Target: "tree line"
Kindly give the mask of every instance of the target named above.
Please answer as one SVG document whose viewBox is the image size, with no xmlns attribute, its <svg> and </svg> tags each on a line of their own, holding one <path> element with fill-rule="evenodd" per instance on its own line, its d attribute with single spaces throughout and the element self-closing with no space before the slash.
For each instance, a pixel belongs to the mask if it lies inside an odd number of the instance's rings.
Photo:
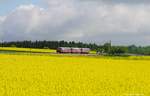
<svg viewBox="0 0 150 96">
<path fill-rule="evenodd" d="M 45 48 L 49 49 L 47 48 L 52 49 L 57 49 L 59 47 L 76 47 L 83 48 L 81 47 L 91 48 L 89 49 L 94 50 L 98 48 L 98 45 L 94 43 L 85 43 L 72 41 L 66 42 L 68 41 L 15 41 L 11 42 L 0 42 L 0 47 L 11 47 L 26 48 L 37 48 L 41 49 Z"/>
<path fill-rule="evenodd" d="M 68 41 L 49 41 L 43 40 L 45 41 L 21 41 L 5 42 L 0 42 L 0 47 L 10 47 L 27 48 L 34 48 L 45 49 L 43 48 L 48 49 L 57 49 L 59 47 L 74 47 L 85 48 L 89 48 L 94 51 L 95 51 L 99 54 L 114 55 L 130 54 L 145 55 L 150 55 L 150 46 L 137 46 L 133 45 L 127 46 L 114 46 L 110 43 L 112 42 L 106 42 L 105 44 L 101 45 L 99 45 L 95 43 L 87 43 L 71 41 L 67 42 Z"/>
</svg>

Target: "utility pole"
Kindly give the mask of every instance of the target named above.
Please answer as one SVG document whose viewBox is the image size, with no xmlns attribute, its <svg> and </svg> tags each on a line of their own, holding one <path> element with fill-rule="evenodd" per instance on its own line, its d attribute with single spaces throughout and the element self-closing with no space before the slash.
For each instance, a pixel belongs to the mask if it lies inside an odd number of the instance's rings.
<svg viewBox="0 0 150 96">
<path fill-rule="evenodd" d="M 31 54 L 31 39 L 30 41 L 30 56 Z"/>
<path fill-rule="evenodd" d="M 108 48 L 108 52 L 110 52 L 112 47 L 111 40 L 107 43 L 109 44 Z"/>
<path fill-rule="evenodd" d="M 4 47 L 3 44 L 3 38 L 2 41 L 2 49 Z"/>
<path fill-rule="evenodd" d="M 109 42 L 111 47 L 112 46 L 111 42 L 112 43 L 111 39 Z"/>
</svg>

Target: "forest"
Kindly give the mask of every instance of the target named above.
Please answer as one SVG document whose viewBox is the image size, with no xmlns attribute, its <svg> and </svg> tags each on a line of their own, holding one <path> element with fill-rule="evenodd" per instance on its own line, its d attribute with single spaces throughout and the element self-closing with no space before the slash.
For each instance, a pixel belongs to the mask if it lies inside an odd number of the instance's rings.
<svg viewBox="0 0 150 96">
<path fill-rule="evenodd" d="M 99 54 L 114 55 L 122 55 L 126 54 L 135 55 L 150 55 L 150 46 L 138 46 L 134 45 L 124 46 L 115 46 L 110 43 L 112 42 L 106 42 L 105 44 L 99 45 L 95 43 L 87 43 L 71 41 L 67 42 L 68 41 L 47 41 L 43 40 L 45 41 L 21 41 L 5 42 L 0 42 L 0 47 L 11 47 L 26 48 L 30 48 L 47 49 L 57 49 L 59 47 L 74 47 L 85 48 L 89 48 L 94 51 L 95 51 Z"/>
</svg>

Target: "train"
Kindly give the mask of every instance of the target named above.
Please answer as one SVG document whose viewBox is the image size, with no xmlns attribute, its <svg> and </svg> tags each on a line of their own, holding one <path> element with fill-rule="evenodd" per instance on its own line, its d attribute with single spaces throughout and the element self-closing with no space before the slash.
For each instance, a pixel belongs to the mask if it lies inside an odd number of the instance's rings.
<svg viewBox="0 0 150 96">
<path fill-rule="evenodd" d="M 90 52 L 90 48 L 81 48 L 67 47 L 61 47 L 57 48 L 57 53 L 66 53 L 79 54 L 89 54 Z"/>
</svg>

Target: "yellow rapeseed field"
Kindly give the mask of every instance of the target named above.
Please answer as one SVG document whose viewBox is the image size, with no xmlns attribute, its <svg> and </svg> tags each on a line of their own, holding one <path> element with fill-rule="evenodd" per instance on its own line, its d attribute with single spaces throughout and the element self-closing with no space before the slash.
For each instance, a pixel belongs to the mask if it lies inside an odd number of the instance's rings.
<svg viewBox="0 0 150 96">
<path fill-rule="evenodd" d="M 53 56 L 45 55 L 40 56 L 36 55 L 11 55 L 1 54 L 0 57 L 0 96 L 150 96 L 150 57 L 134 57 L 116 58 L 106 57 L 72 56 L 61 56 L 57 55 Z"/>
<path fill-rule="evenodd" d="M 52 53 L 56 52 L 56 50 L 50 49 L 41 49 L 27 48 L 22 48 L 8 47 L 0 47 L 0 50 L 3 51 L 11 51 L 24 52 L 38 52 L 43 53 L 54 52 Z"/>
</svg>

